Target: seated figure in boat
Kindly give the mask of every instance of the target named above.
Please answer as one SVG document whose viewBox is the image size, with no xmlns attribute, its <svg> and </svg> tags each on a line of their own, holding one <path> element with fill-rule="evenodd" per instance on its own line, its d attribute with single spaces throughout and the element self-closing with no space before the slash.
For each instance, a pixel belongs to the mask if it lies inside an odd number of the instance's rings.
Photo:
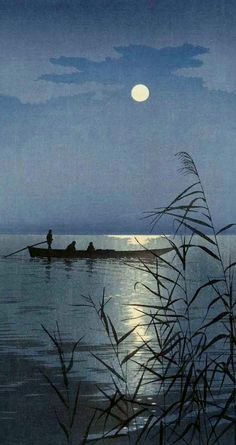
<svg viewBox="0 0 236 445">
<path fill-rule="evenodd" d="M 66 249 L 66 252 L 70 253 L 74 253 L 76 252 L 76 248 L 75 247 L 76 241 L 74 241 L 68 245 Z"/>
<path fill-rule="evenodd" d="M 90 242 L 87 249 L 87 252 L 91 253 L 95 252 L 95 248 L 93 244 L 93 242 Z"/>
</svg>

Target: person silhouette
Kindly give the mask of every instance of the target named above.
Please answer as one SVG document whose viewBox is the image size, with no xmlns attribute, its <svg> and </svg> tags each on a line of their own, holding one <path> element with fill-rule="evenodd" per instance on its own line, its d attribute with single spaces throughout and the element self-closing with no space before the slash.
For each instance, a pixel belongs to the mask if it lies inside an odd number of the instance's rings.
<svg viewBox="0 0 236 445">
<path fill-rule="evenodd" d="M 93 242 L 90 242 L 87 249 L 87 252 L 91 253 L 95 252 L 95 248 L 93 244 Z"/>
<path fill-rule="evenodd" d="M 66 249 L 66 252 L 70 253 L 74 253 L 76 252 L 76 248 L 75 247 L 76 241 L 74 241 L 68 245 Z"/>
<path fill-rule="evenodd" d="M 48 249 L 51 249 L 51 245 L 53 240 L 52 234 L 52 230 L 50 229 L 47 234 L 46 239 L 48 245 Z"/>
</svg>

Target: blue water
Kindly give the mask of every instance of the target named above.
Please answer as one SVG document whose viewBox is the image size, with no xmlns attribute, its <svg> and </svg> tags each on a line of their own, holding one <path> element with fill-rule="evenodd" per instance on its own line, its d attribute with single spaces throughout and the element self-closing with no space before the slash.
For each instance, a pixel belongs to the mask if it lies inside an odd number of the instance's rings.
<svg viewBox="0 0 236 445">
<path fill-rule="evenodd" d="M 142 271 L 139 263 L 133 262 L 127 264 L 119 260 L 75 260 L 71 261 L 55 260 L 50 262 L 40 259 L 30 259 L 28 252 L 24 251 L 12 257 L 0 259 L 0 398 L 0 444 L 5 445 L 21 444 L 25 445 L 38 444 L 51 445 L 62 443 L 62 437 L 55 420 L 53 409 L 55 402 L 52 393 L 40 372 L 45 371 L 60 384 L 57 355 L 49 338 L 42 329 L 42 324 L 51 332 L 55 331 L 58 322 L 65 347 L 69 350 L 73 341 L 83 336 L 71 375 L 75 382 L 79 379 L 83 382 L 81 392 L 84 405 L 100 398 L 96 384 L 108 385 L 110 378 L 102 365 L 97 362 L 91 352 L 99 354 L 104 359 L 110 358 L 111 349 L 109 341 L 95 311 L 90 308 L 80 306 L 89 295 L 98 306 L 105 289 L 105 300 L 112 299 L 106 307 L 120 336 L 137 324 L 137 313 L 133 307 L 126 304 L 140 304 L 154 301 L 154 297 L 142 284 L 153 287 L 153 280 L 150 274 Z M 107 248 L 121 250 L 141 248 L 133 236 L 93 236 L 92 240 L 97 248 Z M 42 241 L 42 235 L 0 235 L 1 256 L 31 244 Z M 213 276 L 219 274 L 218 270 L 206 268 L 200 253 L 196 252 L 191 261 L 190 286 L 200 282 L 203 276 Z M 87 236 L 54 235 L 54 247 L 63 248 L 73 240 L 77 240 L 77 249 L 85 249 L 92 238 Z M 235 236 L 223 236 L 221 240 L 223 256 L 227 263 L 230 255 L 236 259 Z M 167 241 L 157 236 L 138 236 L 139 241 L 147 247 L 158 248 L 167 246 Z M 129 353 L 135 343 L 140 344 L 140 335 L 147 340 L 148 336 L 145 327 L 141 326 L 133 333 L 132 342 L 125 343 L 125 352 Z M 201 304 L 192 315 L 196 322 L 205 309 L 206 302 Z M 130 380 L 134 383 L 136 370 L 130 369 Z M 152 389 L 150 385 L 147 395 L 152 401 Z"/>
</svg>

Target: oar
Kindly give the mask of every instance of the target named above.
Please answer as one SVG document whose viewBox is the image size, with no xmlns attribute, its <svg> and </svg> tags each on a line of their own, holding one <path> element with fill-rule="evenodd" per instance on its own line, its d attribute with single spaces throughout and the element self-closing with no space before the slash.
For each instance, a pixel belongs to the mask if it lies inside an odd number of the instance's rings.
<svg viewBox="0 0 236 445">
<path fill-rule="evenodd" d="M 43 241 L 45 242 L 40 242 L 33 245 L 27 246 L 22 249 L 18 250 L 14 252 L 4 256 L 4 258 L 6 258 L 20 252 L 25 250 L 29 248 L 27 247 L 32 247 L 42 244 L 47 243 L 47 241 Z"/>
</svg>

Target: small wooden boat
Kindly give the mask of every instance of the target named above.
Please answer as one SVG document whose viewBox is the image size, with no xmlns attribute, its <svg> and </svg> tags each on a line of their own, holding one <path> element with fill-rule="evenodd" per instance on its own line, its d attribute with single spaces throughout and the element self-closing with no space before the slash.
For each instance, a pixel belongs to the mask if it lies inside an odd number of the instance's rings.
<svg viewBox="0 0 236 445">
<path fill-rule="evenodd" d="M 72 253 L 62 249 L 50 249 L 40 248 L 28 246 L 28 250 L 32 258 L 38 257 L 39 258 L 62 258 L 69 259 L 67 258 L 76 259 L 94 259 L 125 258 L 137 258 L 150 259 L 154 257 L 155 255 L 160 256 L 171 251 L 173 248 L 166 248 L 150 250 L 128 250 L 122 251 L 110 250 L 106 250 L 98 249 L 91 253 L 85 250 L 77 250 L 76 252 Z"/>
</svg>

